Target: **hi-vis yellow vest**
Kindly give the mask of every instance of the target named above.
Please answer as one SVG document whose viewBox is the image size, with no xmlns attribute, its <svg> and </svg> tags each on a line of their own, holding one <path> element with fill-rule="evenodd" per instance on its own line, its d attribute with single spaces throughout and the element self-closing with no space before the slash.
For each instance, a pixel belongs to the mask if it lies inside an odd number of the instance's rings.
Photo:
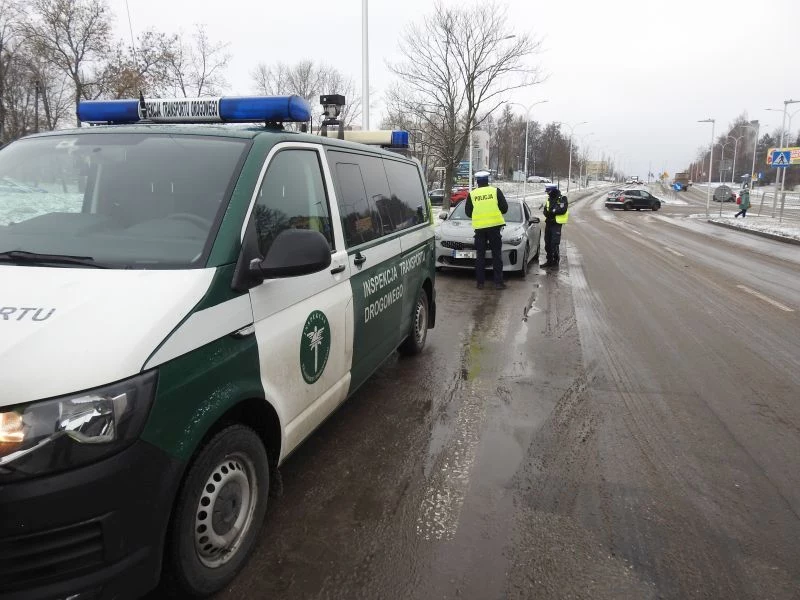
<svg viewBox="0 0 800 600">
<path fill-rule="evenodd" d="M 470 192 L 473 207 L 472 218 L 472 224 L 474 229 L 482 229 L 490 227 L 505 225 L 505 221 L 498 205 L 498 199 L 497 188 L 487 186 L 474 189 Z"/>
<path fill-rule="evenodd" d="M 565 213 L 560 215 L 555 215 L 555 222 L 558 224 L 567 224 L 569 215 L 569 209 Z M 549 197 L 545 202 L 545 208 L 549 213 L 550 207 L 550 202 Z"/>
</svg>

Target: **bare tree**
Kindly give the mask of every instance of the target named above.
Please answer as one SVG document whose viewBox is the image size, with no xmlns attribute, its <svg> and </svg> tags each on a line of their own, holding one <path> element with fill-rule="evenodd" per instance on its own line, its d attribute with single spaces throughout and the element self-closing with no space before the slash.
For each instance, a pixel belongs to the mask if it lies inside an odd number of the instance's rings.
<svg viewBox="0 0 800 600">
<path fill-rule="evenodd" d="M 16 48 L 19 42 L 19 32 L 21 28 L 22 13 L 18 4 L 15 0 L 1 0 L 0 5 L 0 141 L 6 142 L 5 127 L 7 118 L 5 98 L 8 85 L 9 73 L 15 60 Z"/>
<path fill-rule="evenodd" d="M 180 49 L 180 42 L 177 35 L 170 35 L 153 30 L 148 30 L 139 35 L 135 47 L 126 46 L 119 41 L 105 67 L 102 78 L 103 96 L 114 98 L 137 97 L 140 92 L 151 96 L 159 96 L 173 92 L 171 73 L 172 58 Z"/>
<path fill-rule="evenodd" d="M 256 92 L 265 95 L 297 95 L 303 97 L 313 106 L 318 103 L 320 94 L 340 94 L 346 97 L 347 102 L 342 115 L 345 126 L 352 126 L 361 116 L 361 98 L 357 91 L 354 80 L 344 75 L 336 69 L 323 64 L 316 65 L 312 60 L 303 60 L 291 65 L 280 62 L 271 65 L 261 63 L 251 73 Z"/>
<path fill-rule="evenodd" d="M 231 56 L 227 51 L 228 44 L 214 42 L 209 38 L 204 26 L 198 25 L 189 43 L 179 43 L 167 56 L 167 78 L 175 93 L 187 97 L 198 97 L 204 95 L 219 95 L 226 84 L 225 71 L 230 61 Z"/>
<path fill-rule="evenodd" d="M 468 144 L 469 132 L 480 124 L 479 113 L 484 119 L 506 101 L 509 92 L 541 82 L 538 69 L 525 61 L 540 50 L 540 43 L 527 34 L 512 34 L 505 8 L 493 2 L 476 4 L 470 7 L 446 7 L 437 2 L 431 15 L 424 18 L 422 23 L 408 26 L 401 39 L 400 49 L 405 61 L 389 66 L 401 83 L 390 91 L 388 98 L 390 106 L 403 113 L 415 113 L 427 123 L 431 139 L 436 145 L 446 171 L 446 182 L 452 181 L 455 170 Z M 445 197 L 445 206 L 449 207 L 449 185 Z"/>
<path fill-rule="evenodd" d="M 34 48 L 37 55 L 44 56 L 69 77 L 73 83 L 75 108 L 82 98 L 97 96 L 98 81 L 103 70 L 100 65 L 108 55 L 110 47 L 112 16 L 104 0 L 32 0 L 31 7 L 34 19 L 26 28 L 26 33 Z"/>
</svg>

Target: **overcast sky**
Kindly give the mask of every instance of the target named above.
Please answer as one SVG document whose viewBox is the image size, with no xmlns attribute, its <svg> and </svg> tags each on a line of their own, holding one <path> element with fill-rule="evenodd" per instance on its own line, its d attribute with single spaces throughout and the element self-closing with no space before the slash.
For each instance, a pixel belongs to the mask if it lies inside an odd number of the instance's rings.
<svg viewBox="0 0 800 600">
<path fill-rule="evenodd" d="M 508 100 L 528 104 L 546 98 L 549 102 L 533 109 L 532 118 L 540 121 L 589 122 L 574 129 L 576 138 L 592 133 L 585 141 L 596 153 L 601 146 L 616 154 L 628 173 L 646 176 L 649 163 L 655 172 L 665 167 L 670 174 L 689 163 L 699 146 L 709 143 L 711 126 L 695 122 L 705 117 L 717 118 L 717 132 L 744 111 L 770 130 L 779 128 L 781 115 L 762 110 L 767 107 L 782 108 L 784 99 L 800 99 L 800 0 L 724 0 L 552 1 L 514 0 L 507 3 L 511 33 L 527 32 L 541 39 L 543 51 L 531 59 L 548 74 L 547 82 L 515 94 Z M 305 58 L 332 65 L 361 84 L 361 0 L 282 2 L 274 0 L 232 0 L 201 3 L 182 0 L 128 0 L 134 34 L 150 27 L 172 32 L 190 32 L 195 24 L 205 24 L 212 39 L 228 42 L 232 60 L 227 74 L 231 94 L 252 92 L 250 73 L 258 62 L 294 62 Z M 393 79 L 385 63 L 398 60 L 399 34 L 406 25 L 431 11 L 430 0 L 369 0 L 371 119 L 373 127 L 380 121 L 383 94 Z M 129 38 L 125 0 L 109 0 L 117 18 L 117 34 Z M 800 112 L 791 124 L 794 131 L 800 128 Z M 445 0 L 446 6 L 466 3 Z"/>
</svg>

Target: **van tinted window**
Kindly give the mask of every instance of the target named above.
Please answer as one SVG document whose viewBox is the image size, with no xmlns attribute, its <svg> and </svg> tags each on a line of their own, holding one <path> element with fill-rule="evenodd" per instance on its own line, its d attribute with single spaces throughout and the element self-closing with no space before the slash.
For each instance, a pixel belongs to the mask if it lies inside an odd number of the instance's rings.
<svg viewBox="0 0 800 600">
<path fill-rule="evenodd" d="M 284 230 L 290 228 L 298 228 L 315 230 L 323 234 L 333 249 L 334 244 L 329 209 L 317 151 L 297 149 L 280 151 L 272 160 L 265 175 L 256 203 L 254 216 L 260 251 L 262 256 L 266 256 L 275 238 Z"/>
<path fill-rule="evenodd" d="M 418 224 L 427 222 L 428 218 L 424 189 L 416 166 L 412 164 L 398 161 L 385 159 L 383 162 L 388 180 L 391 196 L 377 206 L 384 223 L 384 232 L 401 230 Z"/>
<path fill-rule="evenodd" d="M 339 189 L 337 194 L 346 246 L 350 247 L 367 242 L 380 236 L 380 219 L 372 204 L 368 199 L 360 165 L 355 162 L 342 162 L 348 160 L 357 159 L 357 157 L 336 153 L 330 153 L 338 156 L 335 165 L 334 172 Z"/>
</svg>

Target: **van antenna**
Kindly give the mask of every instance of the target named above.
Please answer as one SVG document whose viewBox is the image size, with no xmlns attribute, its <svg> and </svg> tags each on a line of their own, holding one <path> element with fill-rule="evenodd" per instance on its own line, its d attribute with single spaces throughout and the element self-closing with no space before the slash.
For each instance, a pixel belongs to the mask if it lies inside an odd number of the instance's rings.
<svg viewBox="0 0 800 600">
<path fill-rule="evenodd" d="M 129 25 L 129 29 L 131 40 L 131 48 L 135 64 L 138 62 L 136 55 L 135 42 L 132 26 L 132 23 L 130 13 L 128 0 L 125 0 L 126 11 L 127 13 L 127 17 Z"/>
</svg>

